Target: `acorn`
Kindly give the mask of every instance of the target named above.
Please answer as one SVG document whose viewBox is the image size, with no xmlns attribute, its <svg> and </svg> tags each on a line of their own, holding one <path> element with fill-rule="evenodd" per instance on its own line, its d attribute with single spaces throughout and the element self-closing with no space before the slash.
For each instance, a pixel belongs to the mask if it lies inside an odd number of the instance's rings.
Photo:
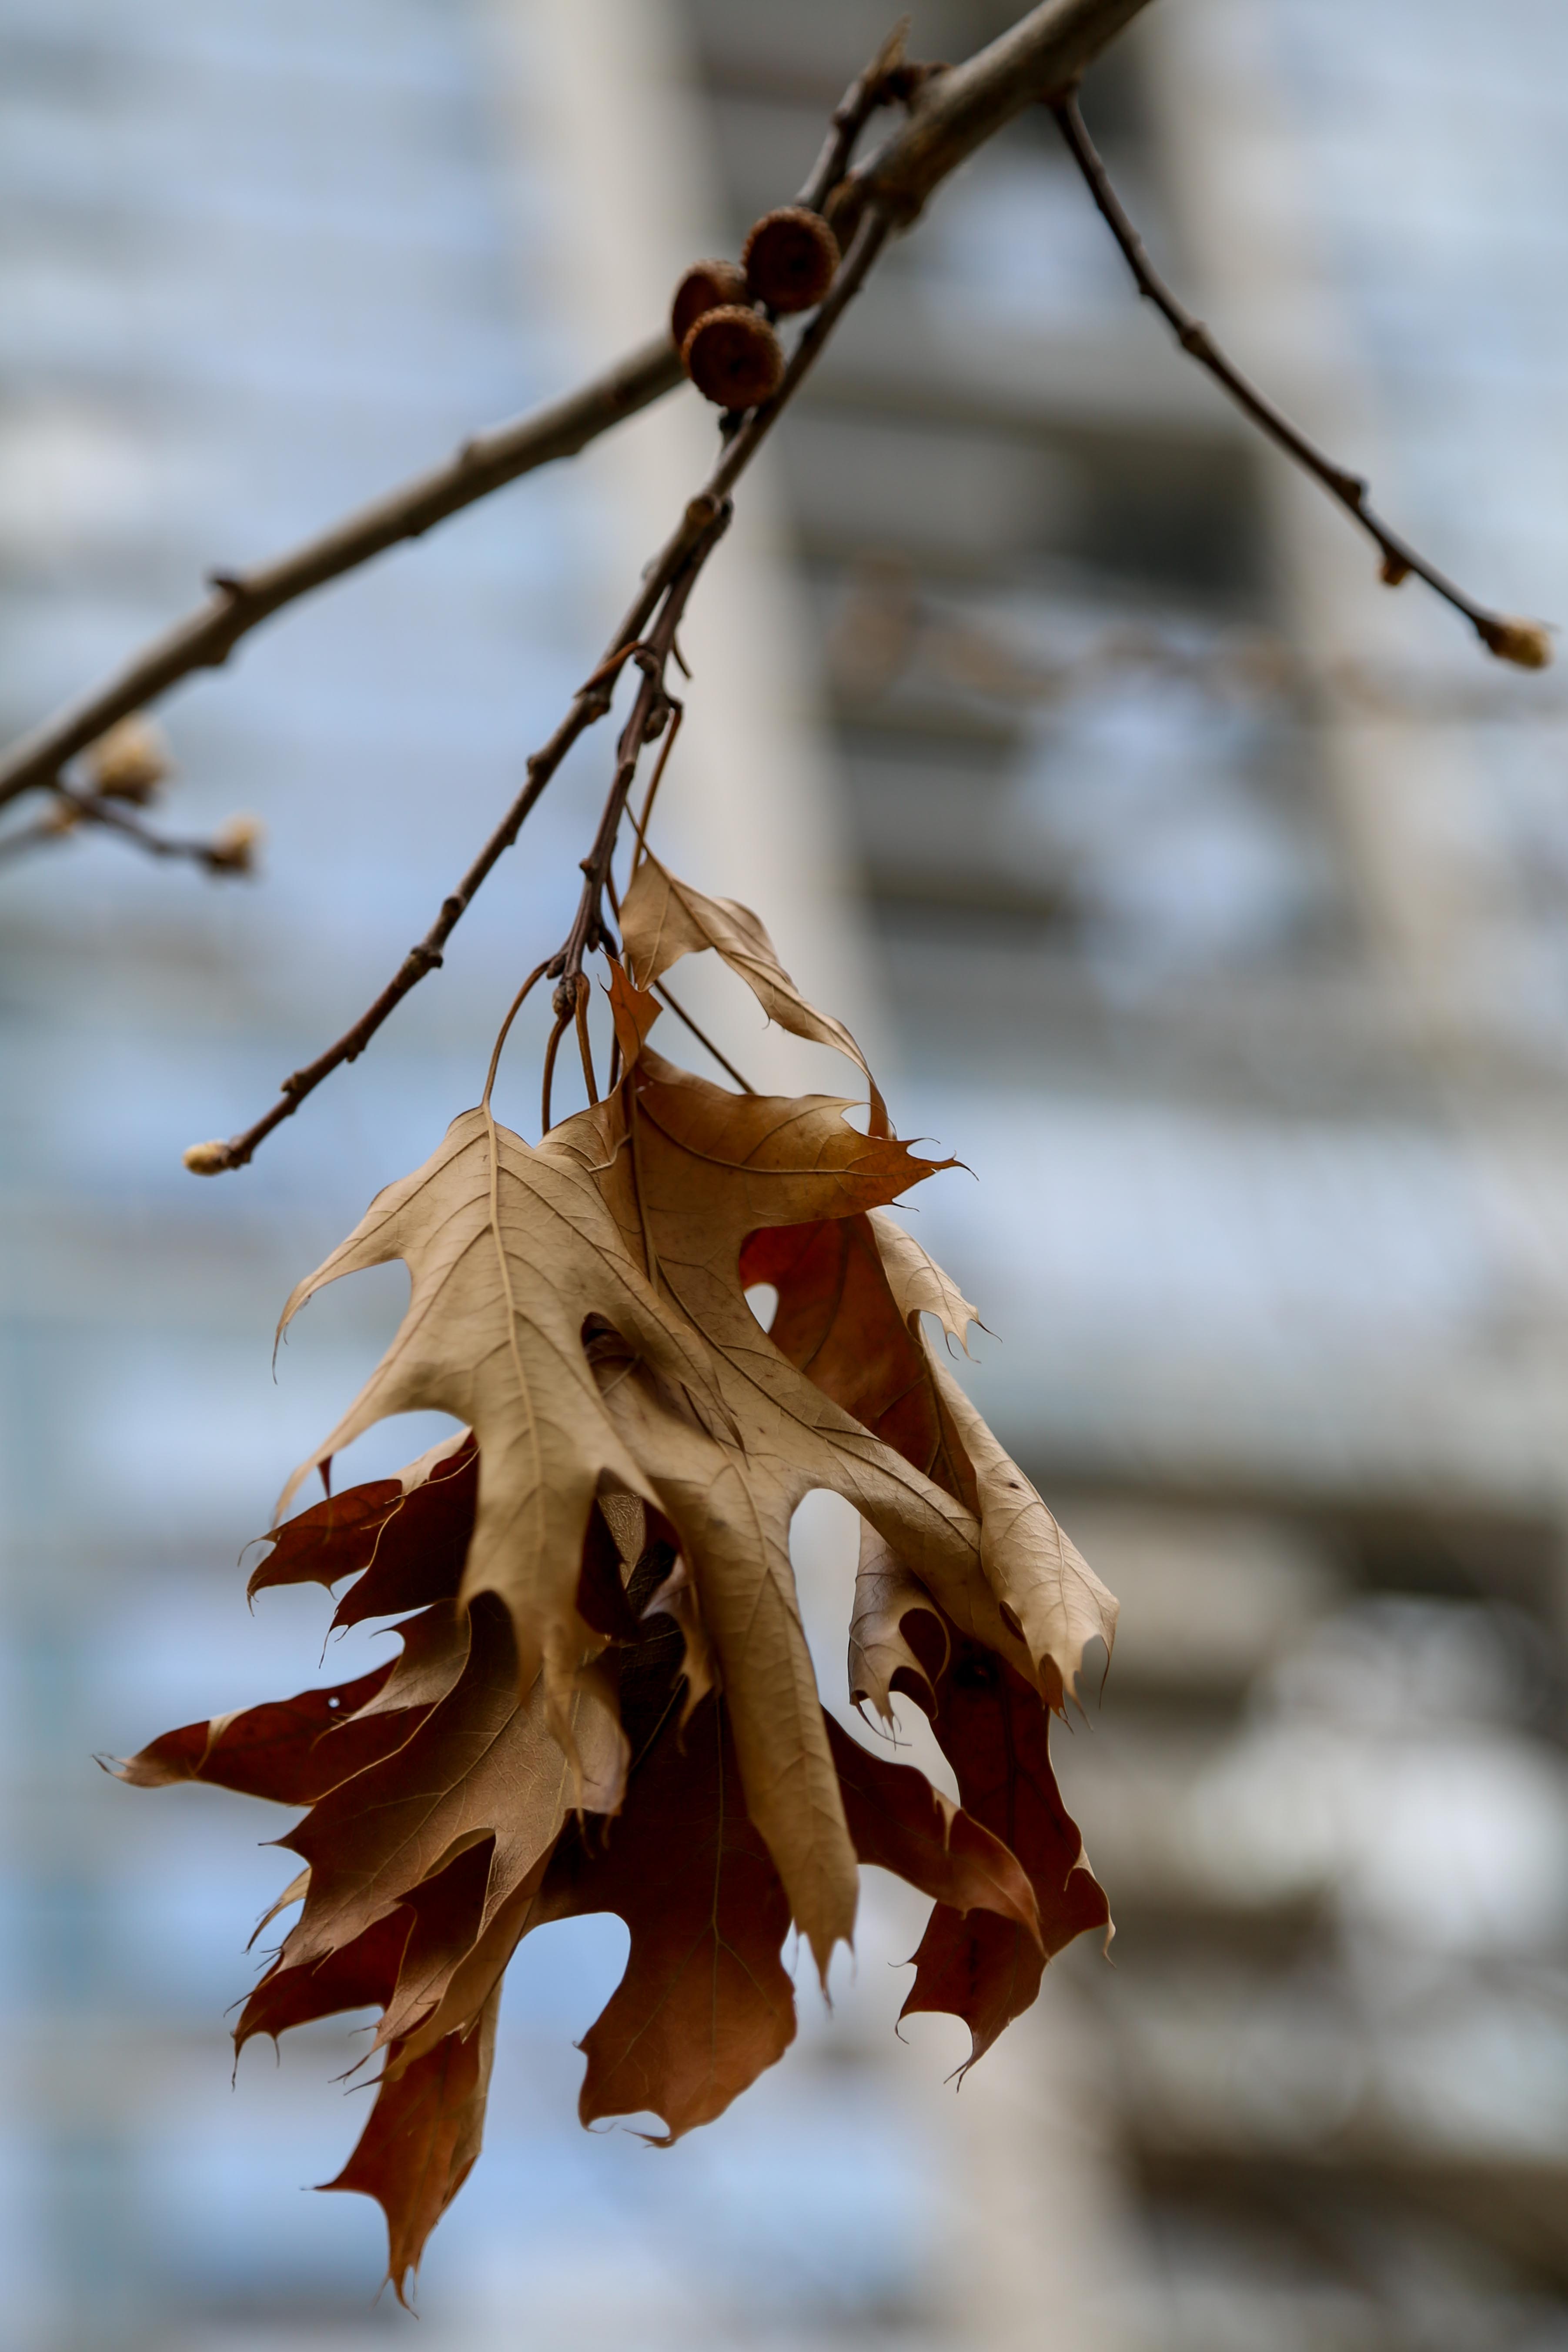
<svg viewBox="0 0 1568 2352">
<path fill-rule="evenodd" d="M 747 291 L 753 300 L 765 302 L 779 313 L 793 313 L 810 308 L 822 299 L 831 284 L 841 257 L 835 233 L 819 215 L 803 207 L 786 206 L 768 212 L 752 226 L 742 254 Z"/>
<path fill-rule="evenodd" d="M 778 388 L 784 371 L 784 353 L 773 329 L 754 311 L 743 306 L 725 306 L 709 311 L 691 327 L 682 345 L 681 357 L 689 377 L 703 397 L 728 410 L 747 410 L 766 402 Z"/>
<path fill-rule="evenodd" d="M 710 259 L 693 263 L 680 280 L 673 299 L 670 320 L 673 340 L 678 349 L 682 349 L 692 327 L 711 310 L 745 304 L 747 298 L 745 273 L 733 262 Z"/>
</svg>

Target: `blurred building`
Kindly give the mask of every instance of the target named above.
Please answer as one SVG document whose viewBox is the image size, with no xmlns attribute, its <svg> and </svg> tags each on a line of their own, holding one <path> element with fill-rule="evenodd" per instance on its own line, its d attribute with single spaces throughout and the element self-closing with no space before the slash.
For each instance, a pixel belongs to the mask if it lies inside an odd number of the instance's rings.
<svg viewBox="0 0 1568 2352">
<path fill-rule="evenodd" d="M 721 593 L 691 616 L 692 717 L 667 794 L 675 862 L 761 906 L 788 962 L 876 1040 L 900 1128 L 960 1152 L 918 1228 L 996 1333 L 973 1376 L 987 1409 L 1125 1604 L 1104 1704 L 1057 1744 L 1119 1924 L 1113 1964 L 1076 1950 L 955 2103 L 940 2078 L 962 2053 L 938 2021 L 890 2034 L 917 1913 L 869 1889 L 858 1968 L 800 2046 L 720 2124 L 666 2156 L 576 2132 L 572 2048 L 619 1966 L 619 1931 L 577 1922 L 524 1948 L 510 1985 L 487 2154 L 433 2242 L 422 2289 L 423 2344 L 1117 2347 L 1117 2352 L 1534 2352 L 1568 2343 L 1568 1780 L 1563 1711 L 1562 1408 L 1568 1400 L 1564 703 L 1554 677 L 1504 672 L 1414 585 L 1380 589 L 1369 548 L 1245 430 L 1146 315 L 1047 117 L 1034 115 L 972 164 L 893 250 L 750 488 Z M 181 771 L 170 825 L 196 830 L 251 807 L 267 820 L 265 879 L 213 889 L 98 841 L 0 876 L 5 914 L 5 2337 L 23 2352 L 342 2352 L 410 2324 L 370 2297 L 379 2216 L 296 2193 L 331 2175 L 358 2125 L 326 2080 L 356 2046 L 315 2031 L 230 2093 L 219 2013 L 246 1983 L 248 1923 L 278 1890 L 260 1809 L 199 1790 L 133 1796 L 90 1770 L 169 1724 L 312 1679 L 321 1618 L 298 1593 L 246 1618 L 234 1555 L 396 1315 L 396 1280 L 363 1281 L 314 1306 L 269 1384 L 266 1345 L 279 1301 L 372 1192 L 431 1149 L 537 941 L 558 935 L 600 771 L 588 752 L 467 921 L 446 970 L 251 1171 L 197 1188 L 179 1147 L 246 1123 L 279 1076 L 338 1032 L 426 921 L 617 610 L 625 583 L 699 476 L 710 420 L 681 400 L 305 606 L 168 710 Z M 645 332 L 695 252 L 737 247 L 756 212 L 787 197 L 813 158 L 825 111 L 887 27 L 870 0 L 14 0 L 0 13 L 0 719 L 18 728 L 185 604 L 207 563 L 243 563 Z M 1551 298 L 1568 223 L 1568 36 L 1542 0 L 1164 0 L 1089 82 L 1085 109 L 1157 258 L 1234 353 L 1343 461 L 1371 474 L 1382 509 L 1476 594 L 1505 608 L 1568 613 L 1563 433 L 1568 336 Z M 847 1530 L 815 1512 L 801 1541 L 825 1683 L 836 1693 Z M 969 0 L 916 9 L 915 54 L 956 58 L 1013 13 Z M 742 1023 L 725 1032 L 748 1067 L 838 1082 Z"/>
</svg>

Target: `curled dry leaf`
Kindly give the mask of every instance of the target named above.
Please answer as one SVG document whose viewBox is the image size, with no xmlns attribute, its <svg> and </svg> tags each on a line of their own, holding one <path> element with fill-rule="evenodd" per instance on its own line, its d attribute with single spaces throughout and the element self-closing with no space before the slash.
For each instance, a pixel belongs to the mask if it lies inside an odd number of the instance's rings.
<svg viewBox="0 0 1568 2352">
<path fill-rule="evenodd" d="M 624 909 L 630 969 L 611 973 L 623 1075 L 610 1096 L 531 1146 L 479 1110 L 459 1117 L 426 1166 L 381 1194 L 354 1234 L 294 1294 L 283 1318 L 338 1274 L 402 1257 L 413 1279 L 407 1315 L 366 1390 L 288 1488 L 387 1413 L 440 1409 L 462 1427 L 404 1474 L 330 1496 L 281 1525 L 250 1583 L 342 1585 L 334 1627 L 390 1616 L 401 1654 L 351 1683 L 170 1732 L 121 1768 L 139 1785 L 200 1779 L 306 1809 L 280 1841 L 306 1865 L 275 1907 L 301 1909 L 242 2011 L 236 2041 L 360 2009 L 378 2011 L 379 2088 L 358 2147 L 336 2182 L 382 2201 L 398 2292 L 479 2150 L 501 1978 L 520 1938 L 556 1919 L 609 1909 L 631 1930 L 625 1978 L 584 2040 L 584 2119 L 651 2113 L 666 2141 L 718 2115 L 794 2038 L 794 1991 L 780 1954 L 793 1921 L 823 1969 L 853 1926 L 859 1865 L 889 1868 L 934 1899 L 908 2009 L 951 2008 L 970 2022 L 976 2055 L 1035 1994 L 1047 1957 L 1107 1912 L 1049 1773 L 1047 1719 L 1115 1609 L 921 1336 L 927 1312 L 961 1343 L 974 1310 L 882 1209 L 937 1168 L 889 1136 L 880 1111 L 862 1135 L 838 1098 L 735 1096 L 668 1065 L 647 1046 L 656 975 L 689 946 L 716 944 L 782 1020 L 856 1049 L 797 998 L 754 919 L 689 892 L 646 860 Z M 924 1706 L 959 1779 L 961 1807 L 850 1736 L 821 1709 L 788 1556 L 794 1509 L 818 1486 L 852 1502 L 866 1530 L 852 1622 L 852 1686 L 886 1716 L 898 1691 Z M 761 1330 L 744 1292 L 763 1280 L 779 1292 L 773 1330 Z"/>
<path fill-rule="evenodd" d="M 916 1699 L 928 1714 L 935 1711 L 934 1689 L 923 1661 L 903 1633 L 905 1616 L 925 1612 L 946 1644 L 944 1621 L 923 1586 L 900 1561 L 875 1530 L 863 1524 L 849 1639 L 848 1675 L 851 1702 L 859 1708 L 868 1700 L 889 1727 L 895 1722 L 892 1696 L 897 1690 Z"/>
<path fill-rule="evenodd" d="M 888 1132 L 886 1106 L 858 1044 L 843 1023 L 810 1005 L 784 968 L 759 917 L 734 900 L 710 898 L 671 875 L 650 852 L 643 855 L 621 908 L 623 945 L 633 975 L 640 988 L 649 989 L 682 955 L 711 948 L 748 984 L 769 1017 L 794 1034 L 837 1048 L 858 1066 L 868 1080 L 873 1133 Z"/>
</svg>

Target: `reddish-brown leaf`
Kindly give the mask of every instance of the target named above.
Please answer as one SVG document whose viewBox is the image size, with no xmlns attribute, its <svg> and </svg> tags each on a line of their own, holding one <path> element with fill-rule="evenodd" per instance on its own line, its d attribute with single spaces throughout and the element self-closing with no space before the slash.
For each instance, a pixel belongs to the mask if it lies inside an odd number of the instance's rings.
<svg viewBox="0 0 1568 2352">
<path fill-rule="evenodd" d="M 745 1286 L 765 1282 L 776 1286 L 780 1297 L 769 1334 L 782 1353 L 827 1395 L 971 1509 L 976 1507 L 973 1476 L 950 1414 L 939 1395 L 924 1348 L 910 1330 L 892 1294 L 869 1217 L 860 1213 L 812 1224 L 760 1230 L 747 1239 L 741 1254 L 741 1280 Z"/>
<path fill-rule="evenodd" d="M 413 1889 L 405 1900 L 412 1920 L 394 1989 L 387 1998 L 376 2037 L 378 2045 L 402 2040 L 428 2021 L 438 2006 L 454 1975 L 481 1936 L 495 1853 L 494 1837 L 488 1837 L 463 1850 L 441 1873 Z"/>
<path fill-rule="evenodd" d="M 460 1682 L 421 1723 L 404 1749 L 329 1795 L 281 1841 L 310 1867 L 304 1909 L 283 1950 L 289 1966 L 305 1965 L 353 1938 L 471 1846 L 493 1837 L 495 1852 L 489 1899 L 492 1909 L 508 1896 L 552 1843 L 575 1794 L 573 1769 L 547 1727 L 544 1686 L 536 1680 L 526 1696 L 519 1693 L 516 1654 L 505 1612 L 496 1601 L 481 1594 L 472 1605 L 473 1639 Z M 622 1767 L 620 1733 L 596 1686 L 584 1685 L 577 1700 L 584 1775 L 582 1801 L 595 1809 L 614 1810 Z"/>
<path fill-rule="evenodd" d="M 386 2212 L 389 2238 L 389 2277 L 402 2303 L 429 2233 L 457 2193 L 480 2151 L 499 2000 L 499 1987 L 469 2035 L 451 2034 L 395 2078 L 383 2079 L 368 2122 L 343 2170 L 322 2189 L 356 2191 L 374 2198 Z"/>
<path fill-rule="evenodd" d="M 308 1968 L 285 1968 L 278 1958 L 256 1985 L 245 2005 L 234 2035 L 237 2050 L 259 2032 L 275 2038 L 298 2024 L 362 2007 L 384 2008 L 392 1997 L 412 1923 L 411 1912 L 402 1907 L 385 1916 L 356 1939 Z"/>
<path fill-rule="evenodd" d="M 1038 1915 L 1035 1894 L 1020 1863 L 1007 1846 L 972 1816 L 942 1797 L 917 1769 L 872 1755 L 829 1717 L 826 1727 L 858 1861 L 888 1869 L 961 1916 L 979 1911 L 994 1915 L 1037 1944 Z"/>
<path fill-rule="evenodd" d="M 1037 1995 L 1044 1962 L 1086 1928 L 1110 1924 L 1105 1897 L 1083 1859 L 1081 1838 L 1060 1800 L 1048 1757 L 1049 1717 L 1037 1694 L 1006 1662 L 950 1624 L 912 1579 L 905 1578 L 910 1607 L 893 1626 L 927 1680 L 921 1702 L 933 1696 L 935 1733 L 958 1776 L 963 1810 L 1016 1856 L 1037 1904 L 1037 1929 L 988 1909 L 939 1901 L 916 1955 L 917 1978 L 903 2011 L 950 2010 L 971 2024 L 973 2061 Z M 894 1297 L 871 1221 L 863 1217 L 752 1234 L 742 1255 L 742 1280 L 772 1282 L 780 1296 L 770 1334 L 784 1353 L 837 1402 L 973 1509 L 977 1487 L 969 1457 L 925 1351 Z"/>
<path fill-rule="evenodd" d="M 337 1688 L 305 1691 L 293 1697 L 183 1727 L 164 1735 L 118 1767 L 119 1776 L 135 1786 L 151 1787 L 195 1779 L 287 1804 L 312 1804 L 345 1780 L 395 1749 L 410 1736 L 411 1719 L 407 1712 L 350 1720 L 383 1689 L 396 1662 L 392 1661 Z"/>
<path fill-rule="evenodd" d="M 633 1773 L 619 1818 L 563 1837 L 546 1881 L 542 1907 L 550 1917 L 616 1911 L 631 1929 L 631 1947 L 623 1981 L 581 2044 L 589 2061 L 578 2106 L 584 2126 L 607 2116 L 651 2111 L 666 2123 L 663 2146 L 717 2116 L 789 2046 L 795 2030 L 792 1984 L 778 1957 L 790 1923 L 788 1904 L 766 1845 L 748 1819 L 723 1703 L 716 1695 L 703 1701 L 681 1736 L 672 1708 Z"/>
<path fill-rule="evenodd" d="M 469 1435 L 457 1448 L 412 1465 L 401 1478 L 372 1482 L 327 1498 L 274 1530 L 272 1549 L 248 1580 L 249 1597 L 271 1587 L 313 1580 L 329 1589 L 351 1575 L 360 1579 L 340 1601 L 332 1621 L 334 1628 L 428 1605 L 457 1595 L 474 1520 L 478 1482 L 477 1450 Z"/>
<path fill-rule="evenodd" d="M 932 1675 L 938 1703 L 932 1729 L 955 1771 L 964 1809 L 1007 1845 L 1026 1870 L 1038 1906 L 1040 1942 L 1006 1919 L 961 1912 L 940 1901 L 915 1955 L 917 1976 L 902 2014 L 942 2010 L 959 2015 L 972 2029 L 972 2064 L 1037 1994 L 1045 1963 L 1082 1931 L 1110 1925 L 1107 1901 L 1084 1856 L 1081 1837 L 1062 1802 L 1048 1757 L 1049 1717 L 1035 1691 L 1002 1660 L 949 1629 L 952 1648 L 946 1667 Z M 918 1645 L 925 1627 L 910 1627 Z"/>
</svg>

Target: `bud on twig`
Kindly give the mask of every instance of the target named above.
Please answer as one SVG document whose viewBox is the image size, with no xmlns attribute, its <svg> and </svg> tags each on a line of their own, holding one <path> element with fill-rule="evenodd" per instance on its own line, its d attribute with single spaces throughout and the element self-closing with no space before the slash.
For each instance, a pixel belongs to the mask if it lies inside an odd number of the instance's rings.
<svg viewBox="0 0 1568 2352">
<path fill-rule="evenodd" d="M 212 1139 L 187 1147 L 182 1154 L 183 1166 L 190 1172 L 204 1176 L 212 1176 L 224 1171 L 229 1162 L 229 1147 L 224 1139 Z"/>
<path fill-rule="evenodd" d="M 728 305 L 710 312 L 690 330 L 682 347 L 682 361 L 689 378 L 705 398 L 726 409 L 739 411 L 752 409 L 770 398 L 777 389 L 784 373 L 784 354 L 777 338 L 767 322 L 749 308 Z"/>
<path fill-rule="evenodd" d="M 779 313 L 792 313 L 814 307 L 827 293 L 840 259 L 839 246 L 832 229 L 820 215 L 799 205 L 773 209 L 752 226 L 742 252 L 747 291 L 753 299 L 766 302 Z"/>
<path fill-rule="evenodd" d="M 206 845 L 205 861 L 211 870 L 247 876 L 255 870 L 255 855 L 264 837 L 264 828 L 257 818 L 243 814 L 231 817 L 221 825 Z"/>
<path fill-rule="evenodd" d="M 1477 626 L 1493 656 L 1524 668 L 1542 669 L 1551 666 L 1553 659 L 1553 649 L 1548 626 L 1539 622 L 1513 616 L 1504 616 Z"/>
<path fill-rule="evenodd" d="M 93 790 L 101 797 L 124 801 L 139 806 L 147 806 L 173 768 L 163 732 L 142 714 L 133 713 L 113 726 L 85 752 L 85 763 Z"/>
</svg>

